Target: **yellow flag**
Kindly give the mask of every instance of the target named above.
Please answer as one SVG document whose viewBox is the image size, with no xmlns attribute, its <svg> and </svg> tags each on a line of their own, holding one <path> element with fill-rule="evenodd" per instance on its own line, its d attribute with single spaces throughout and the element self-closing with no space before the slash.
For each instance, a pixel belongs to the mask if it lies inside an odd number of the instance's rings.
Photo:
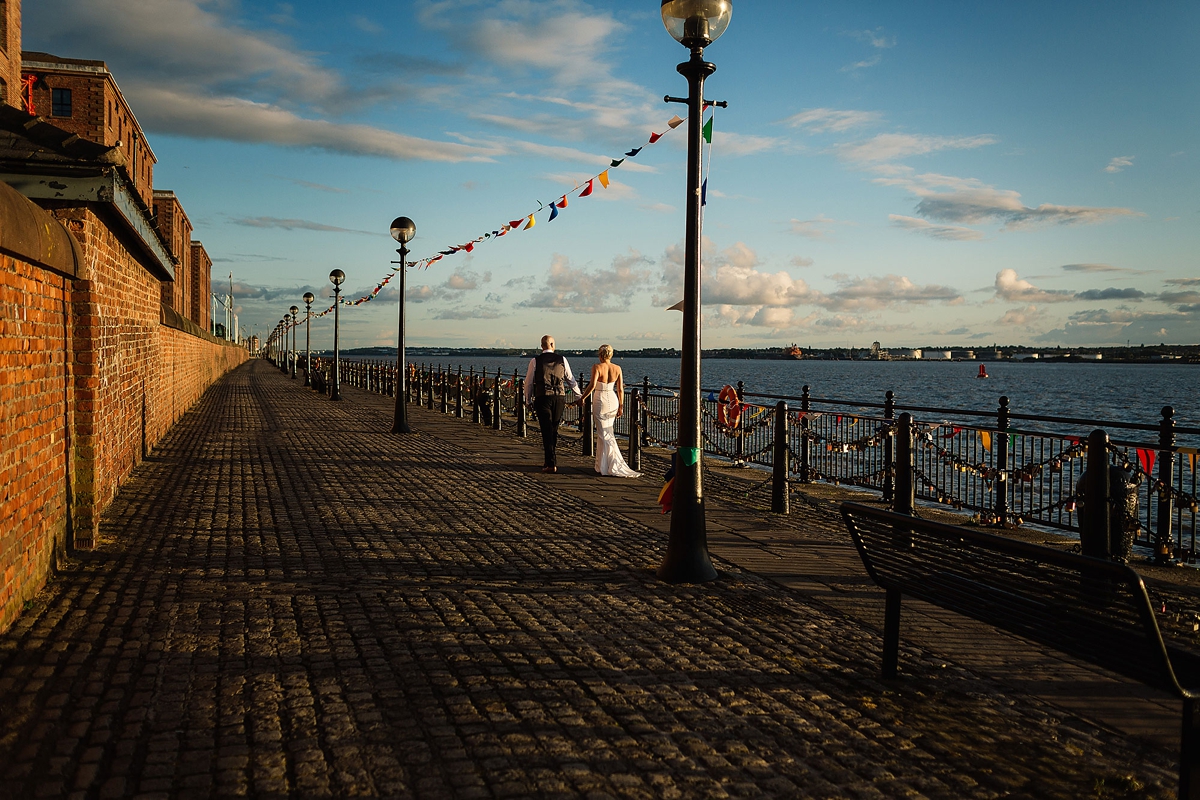
<svg viewBox="0 0 1200 800">
<path fill-rule="evenodd" d="M 527 230 L 535 226 L 536 222 L 534 215 L 530 213 L 527 223 L 522 230 Z"/>
<path fill-rule="evenodd" d="M 609 184 L 608 170 L 606 170 L 599 174 L 598 178 L 601 183 L 603 187 L 608 188 Z"/>
<path fill-rule="evenodd" d="M 987 431 L 979 431 L 979 436 L 985 449 L 990 451 L 992 446 L 991 432 Z"/>
</svg>

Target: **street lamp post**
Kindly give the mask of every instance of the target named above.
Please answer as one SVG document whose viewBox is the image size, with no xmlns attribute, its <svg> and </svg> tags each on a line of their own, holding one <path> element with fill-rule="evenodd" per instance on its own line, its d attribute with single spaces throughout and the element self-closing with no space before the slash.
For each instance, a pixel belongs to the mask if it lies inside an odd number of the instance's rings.
<svg viewBox="0 0 1200 800">
<path fill-rule="evenodd" d="M 299 309 L 294 305 L 290 307 L 292 336 L 291 341 L 292 345 L 291 372 L 291 379 L 296 379 L 297 369 L 296 332 L 297 325 L 296 320 Z"/>
<path fill-rule="evenodd" d="M 407 217 L 398 217 L 391 223 L 390 234 L 401 246 L 396 250 L 400 257 L 399 264 L 398 338 L 395 395 L 395 411 L 391 433 L 410 433 L 411 429 L 408 423 L 404 391 L 406 379 L 405 336 L 405 301 L 407 257 L 408 253 L 407 244 L 414 237 L 416 230 L 415 223 Z"/>
<path fill-rule="evenodd" d="M 279 326 L 281 341 L 281 363 L 278 365 L 281 371 L 286 374 L 288 371 L 288 338 L 287 317 L 285 313 L 285 317 L 280 321 Z"/>
<path fill-rule="evenodd" d="M 303 299 L 306 305 L 306 364 L 304 382 L 305 387 L 311 386 L 310 373 L 311 375 L 311 340 L 310 336 L 311 326 L 311 306 L 315 298 L 311 292 L 307 292 L 303 295 Z"/>
<path fill-rule="evenodd" d="M 328 277 L 334 286 L 334 311 L 335 315 L 334 322 L 334 363 L 331 385 L 330 400 L 341 401 L 340 388 L 340 362 L 339 329 L 340 287 L 345 279 L 345 273 L 339 269 L 333 269 Z"/>
<path fill-rule="evenodd" d="M 701 179 L 701 154 L 704 80 L 716 71 L 715 65 L 703 60 L 703 50 L 724 32 L 732 13 L 731 0 L 662 0 L 661 17 L 670 35 L 690 50 L 691 59 L 678 65 L 677 71 L 688 80 L 689 94 L 687 98 L 665 98 L 670 102 L 686 102 L 688 107 L 688 144 L 683 322 L 679 417 L 672 514 L 667 552 L 657 572 L 658 578 L 671 583 L 695 583 L 713 580 L 718 576 L 708 556 L 702 483 L 701 384 Z"/>
</svg>

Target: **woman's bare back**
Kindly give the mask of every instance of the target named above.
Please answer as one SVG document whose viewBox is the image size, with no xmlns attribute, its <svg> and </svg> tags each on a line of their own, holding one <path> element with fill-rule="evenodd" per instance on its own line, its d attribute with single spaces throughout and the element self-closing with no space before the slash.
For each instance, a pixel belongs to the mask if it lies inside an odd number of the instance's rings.
<svg viewBox="0 0 1200 800">
<path fill-rule="evenodd" d="M 602 362 L 594 366 L 594 376 L 596 381 L 603 383 L 615 383 L 620 380 L 622 376 L 622 372 L 620 367 L 614 364 L 607 362 Z"/>
</svg>

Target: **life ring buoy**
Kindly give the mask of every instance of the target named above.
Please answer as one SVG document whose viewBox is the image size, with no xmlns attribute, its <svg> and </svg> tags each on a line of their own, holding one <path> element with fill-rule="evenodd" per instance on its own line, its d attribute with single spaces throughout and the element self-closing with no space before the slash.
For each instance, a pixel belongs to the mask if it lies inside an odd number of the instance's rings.
<svg viewBox="0 0 1200 800">
<path fill-rule="evenodd" d="M 718 396 L 717 413 L 717 420 L 720 427 L 732 430 L 739 428 L 743 406 L 735 390 L 731 385 L 725 385 L 721 390 Z"/>
</svg>

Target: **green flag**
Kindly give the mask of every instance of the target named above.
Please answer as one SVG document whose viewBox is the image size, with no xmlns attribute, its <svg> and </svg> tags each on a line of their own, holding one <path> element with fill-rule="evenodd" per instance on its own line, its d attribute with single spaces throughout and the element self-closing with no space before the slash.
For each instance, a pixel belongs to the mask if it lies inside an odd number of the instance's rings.
<svg viewBox="0 0 1200 800">
<path fill-rule="evenodd" d="M 712 140 L 713 122 L 713 117 L 710 117 L 703 127 L 702 130 L 702 135 L 705 141 L 711 144 Z"/>
</svg>

